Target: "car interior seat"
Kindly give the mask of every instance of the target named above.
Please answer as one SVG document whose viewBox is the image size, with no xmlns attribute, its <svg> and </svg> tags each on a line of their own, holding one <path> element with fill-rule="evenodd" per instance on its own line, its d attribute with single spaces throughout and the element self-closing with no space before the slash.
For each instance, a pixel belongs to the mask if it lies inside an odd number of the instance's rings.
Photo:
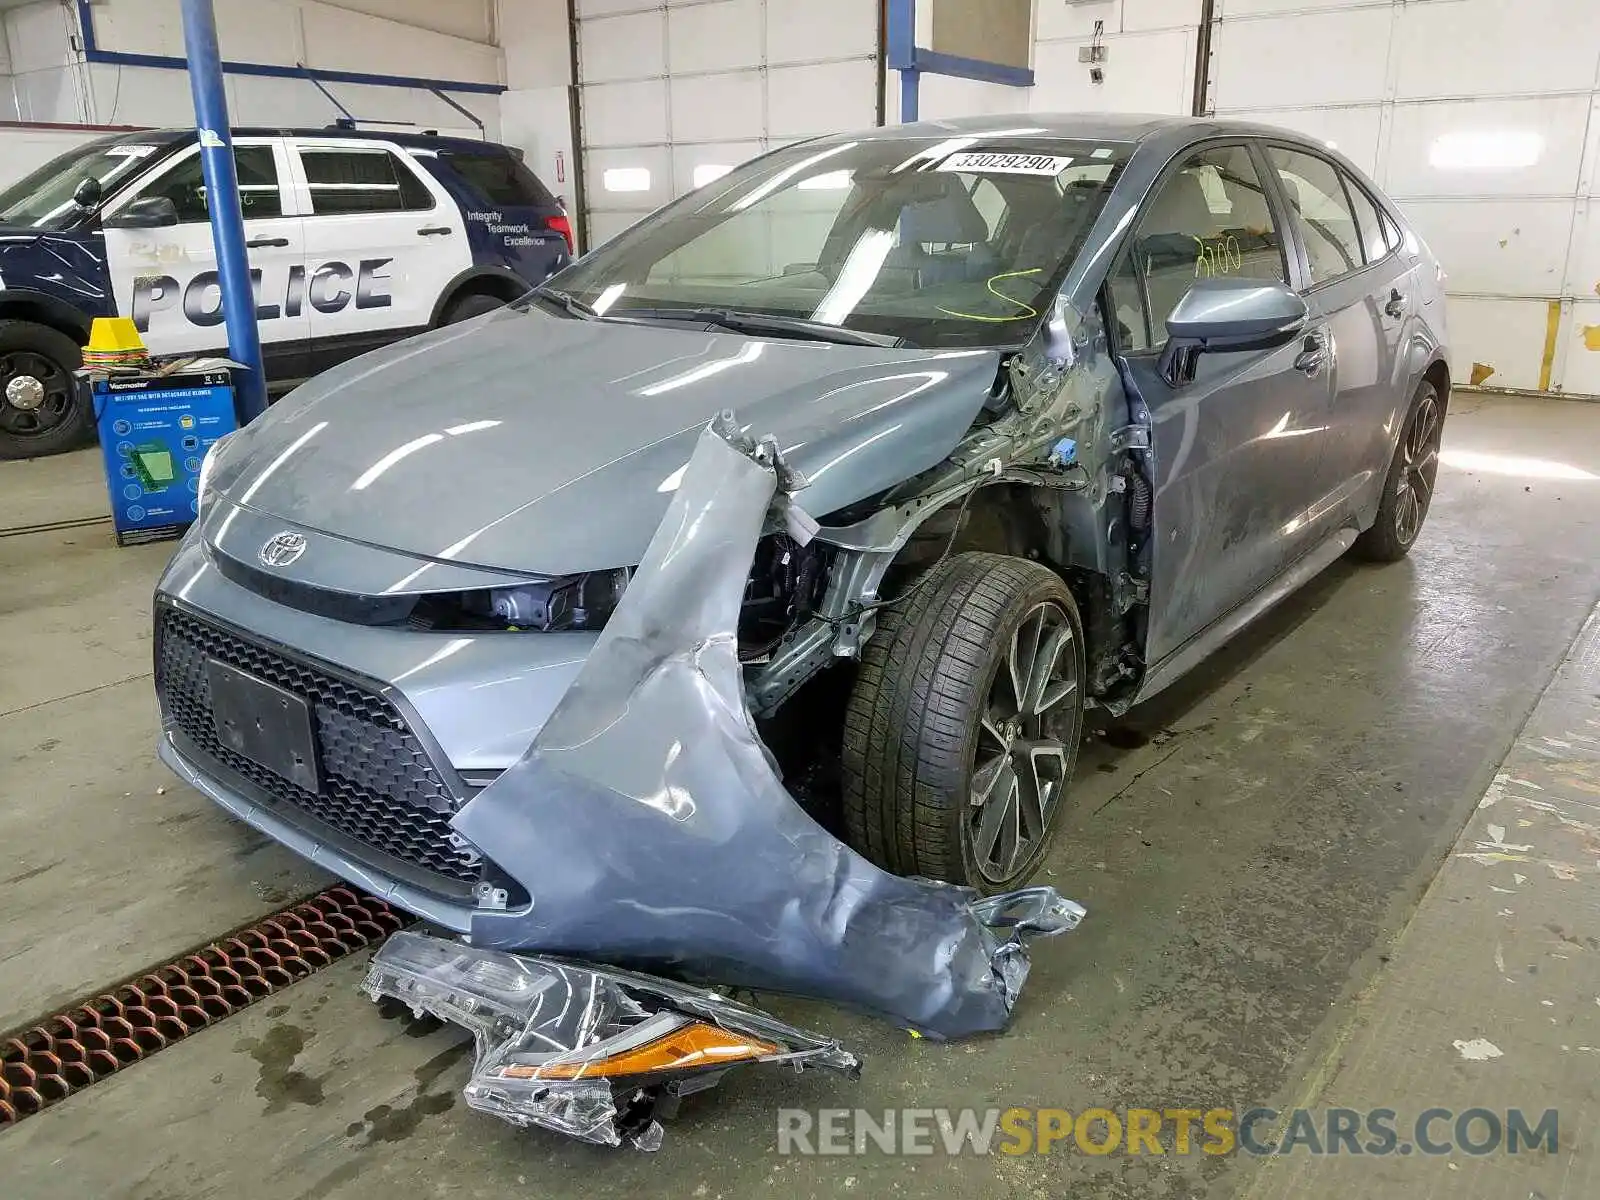
<svg viewBox="0 0 1600 1200">
<path fill-rule="evenodd" d="M 1214 214 L 1199 178 L 1192 171 L 1182 171 L 1166 184 L 1141 224 L 1135 247 L 1148 291 L 1152 331 L 1158 341 L 1164 340 L 1165 320 L 1202 273 L 1199 264 L 1203 245 L 1223 232 L 1219 218 Z"/>
<path fill-rule="evenodd" d="M 955 177 L 939 181 L 937 193 L 916 197 L 902 207 L 897 227 L 898 241 L 885 262 L 885 271 L 908 275 L 912 287 L 928 287 L 953 282 L 982 281 L 996 270 L 997 259 L 988 243 L 988 224 L 968 193 Z"/>
</svg>

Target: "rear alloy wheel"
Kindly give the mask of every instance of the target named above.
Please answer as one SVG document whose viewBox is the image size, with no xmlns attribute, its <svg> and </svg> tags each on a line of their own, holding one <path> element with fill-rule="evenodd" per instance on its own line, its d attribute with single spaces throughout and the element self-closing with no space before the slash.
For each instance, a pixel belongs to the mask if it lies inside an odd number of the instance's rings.
<svg viewBox="0 0 1600 1200">
<path fill-rule="evenodd" d="M 1039 564 L 1001 554 L 956 554 L 923 579 L 904 603 L 880 611 L 877 631 L 863 652 L 861 671 L 846 713 L 844 748 L 845 822 L 850 844 L 877 864 L 897 873 L 942 879 L 994 893 L 1020 885 L 1038 866 L 1064 803 L 1082 732 L 1084 660 L 1081 624 L 1072 596 L 1056 573 Z"/>
<path fill-rule="evenodd" d="M 1393 562 L 1405 557 L 1416 542 L 1430 508 L 1437 478 L 1444 414 L 1436 388 L 1425 381 L 1417 395 L 1395 451 L 1374 525 L 1359 537 L 1354 547 L 1360 556 L 1376 562 Z"/>
<path fill-rule="evenodd" d="M 53 328 L 31 321 L 0 320 L 0 459 L 18 459 L 44 456 L 71 449 L 85 441 L 92 425 L 90 409 L 78 393 L 72 373 L 81 363 L 81 350 L 71 338 Z"/>
</svg>

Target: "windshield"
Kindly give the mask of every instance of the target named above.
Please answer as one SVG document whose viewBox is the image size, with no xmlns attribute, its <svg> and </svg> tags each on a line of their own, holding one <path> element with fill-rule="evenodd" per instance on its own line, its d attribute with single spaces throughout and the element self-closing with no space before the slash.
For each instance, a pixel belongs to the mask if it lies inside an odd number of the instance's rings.
<svg viewBox="0 0 1600 1200">
<path fill-rule="evenodd" d="M 674 308 L 774 314 L 903 339 L 909 345 L 944 348 L 1006 345 L 1025 340 L 1080 248 L 1133 149 L 1131 145 L 1039 137 L 1040 129 L 946 139 L 886 137 L 819 147 L 814 143 L 785 148 L 735 169 L 641 222 L 549 281 L 607 317 L 666 318 Z"/>
<path fill-rule="evenodd" d="M 73 194 L 86 178 L 98 179 L 108 196 L 115 184 L 136 173 L 160 147 L 149 143 L 102 139 L 81 146 L 56 157 L 0 193 L 0 223 L 40 228 L 61 228 L 79 212 L 73 201 Z"/>
</svg>

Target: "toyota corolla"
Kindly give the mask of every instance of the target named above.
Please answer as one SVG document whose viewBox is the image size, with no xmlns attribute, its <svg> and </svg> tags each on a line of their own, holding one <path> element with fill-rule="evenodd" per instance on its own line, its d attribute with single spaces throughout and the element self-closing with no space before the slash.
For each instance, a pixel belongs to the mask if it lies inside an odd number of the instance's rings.
<svg viewBox="0 0 1600 1200">
<path fill-rule="evenodd" d="M 723 412 L 778 453 L 804 518 L 765 532 L 749 561 L 737 638 L 745 705 L 796 801 L 855 850 L 885 869 L 1002 893 L 1034 872 L 1073 796 L 1072 775 L 1086 709 L 1122 710 L 1167 685 L 1274 603 L 1348 551 L 1386 562 L 1409 552 L 1429 511 L 1449 390 L 1441 271 L 1402 214 L 1356 166 L 1323 144 L 1263 126 L 1190 119 L 1027 116 L 874 129 L 786 146 L 735 169 L 635 225 L 506 309 L 365 356 L 310 382 L 214 449 L 204 467 L 200 517 L 159 584 L 154 611 L 162 757 L 182 778 L 285 845 L 455 931 L 536 905 L 540 880 L 524 854 L 463 836 L 457 822 L 528 749 L 628 591 L 704 429 Z"/>
</svg>

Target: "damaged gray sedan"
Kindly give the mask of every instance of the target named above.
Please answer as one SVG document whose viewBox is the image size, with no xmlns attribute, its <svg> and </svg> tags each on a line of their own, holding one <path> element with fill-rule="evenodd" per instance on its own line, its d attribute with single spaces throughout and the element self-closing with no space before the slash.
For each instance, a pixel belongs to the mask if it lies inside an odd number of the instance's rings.
<svg viewBox="0 0 1600 1200">
<path fill-rule="evenodd" d="M 1257 125 L 1147 118 L 1025 116 L 879 129 L 792 145 L 731 171 L 620 234 L 517 304 L 345 364 L 221 443 L 206 460 L 199 520 L 157 588 L 156 677 L 164 717 L 163 760 L 214 800 L 302 855 L 481 946 L 592 956 L 806 991 L 953 1034 L 997 1023 L 793 966 L 796 952 L 749 968 L 752 941 L 718 942 L 714 924 L 598 929 L 562 905 L 672 858 L 670 838 L 690 828 L 697 850 L 681 860 L 728 877 L 697 880 L 675 902 L 670 870 L 651 878 L 675 920 L 718 885 L 736 892 L 771 843 L 745 843 L 710 820 L 732 801 L 693 792 L 717 781 L 758 793 L 761 756 L 826 843 L 815 885 L 908 904 L 882 877 L 919 877 L 1023 907 L 1023 916 L 972 908 L 983 928 L 1069 928 L 1077 917 L 1050 897 L 1013 896 L 1045 855 L 1071 790 L 1086 708 L 1119 712 L 1176 679 L 1241 627 L 1351 548 L 1379 561 L 1403 556 L 1428 513 L 1448 392 L 1441 272 L 1394 206 L 1352 164 L 1322 145 Z M 689 551 L 711 589 L 728 572 L 731 717 L 689 668 L 639 739 L 651 765 L 581 763 L 582 783 L 542 756 L 540 740 L 616 614 L 634 602 L 631 645 L 691 665 L 698 647 L 722 643 L 706 607 L 680 586 L 657 588 L 638 569 Z M 721 441 L 771 476 L 750 491 L 753 517 L 728 498 L 672 508 L 719 414 L 732 414 Z M 647 670 L 592 671 L 584 703 L 595 739 L 632 706 Z M 822 904 L 798 916 L 775 905 L 744 930 L 817 933 L 858 910 Z M 854 946 L 856 968 L 891 951 L 892 921 Z M 657 824 L 594 817 L 625 794 Z M 708 525 L 665 529 L 663 517 L 701 513 Z M 974 962 L 1005 958 L 996 942 L 974 942 Z M 583 744 L 542 745 L 569 766 Z M 708 764 L 708 729 L 732 748 Z"/>
</svg>

